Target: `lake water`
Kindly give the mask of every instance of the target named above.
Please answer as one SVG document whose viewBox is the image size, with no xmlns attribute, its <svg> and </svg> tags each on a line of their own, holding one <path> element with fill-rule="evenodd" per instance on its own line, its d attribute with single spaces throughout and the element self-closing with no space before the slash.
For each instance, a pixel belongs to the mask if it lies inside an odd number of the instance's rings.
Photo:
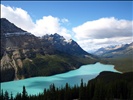
<svg viewBox="0 0 133 100">
<path fill-rule="evenodd" d="M 56 87 L 60 87 L 65 86 L 66 83 L 68 83 L 72 86 L 76 84 L 79 85 L 81 81 L 82 78 L 85 84 L 86 82 L 87 84 L 88 80 L 90 80 L 96 77 L 99 73 L 103 71 L 106 71 L 119 72 L 114 69 L 114 65 L 106 65 L 99 63 L 97 63 L 95 64 L 84 65 L 79 68 L 80 69 L 73 70 L 62 74 L 52 75 L 54 76 L 40 77 L 28 78 L 28 79 L 13 81 L 9 82 L 5 82 L 1 83 L 1 89 L 3 89 L 3 91 L 7 90 L 10 94 L 12 91 L 13 95 L 15 95 L 19 92 L 20 93 L 22 93 L 22 87 L 25 86 L 28 93 L 32 95 L 37 94 L 41 92 L 42 93 L 44 89 L 45 88 L 49 88 L 49 84 L 50 85 L 54 83 Z"/>
</svg>

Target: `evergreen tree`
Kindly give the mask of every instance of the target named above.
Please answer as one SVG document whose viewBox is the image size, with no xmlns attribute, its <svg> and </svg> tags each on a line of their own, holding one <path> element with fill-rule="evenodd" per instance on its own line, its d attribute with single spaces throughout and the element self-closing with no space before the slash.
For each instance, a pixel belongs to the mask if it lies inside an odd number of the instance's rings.
<svg viewBox="0 0 133 100">
<path fill-rule="evenodd" d="M 47 91 L 45 87 L 44 92 L 44 100 L 47 100 Z"/>
<path fill-rule="evenodd" d="M 15 96 L 15 100 L 22 100 L 22 98 L 21 93 L 17 93 L 16 98 Z"/>
<path fill-rule="evenodd" d="M 3 90 L 2 88 L 0 95 L 0 100 L 4 100 L 4 95 Z"/>
<path fill-rule="evenodd" d="M 11 91 L 11 95 L 10 100 L 13 100 L 13 95 Z"/>
<path fill-rule="evenodd" d="M 79 98 L 79 87 L 75 85 L 74 86 L 71 90 L 72 94 L 71 92 L 72 96 L 71 94 L 72 99 L 76 99 Z"/>
<path fill-rule="evenodd" d="M 82 100 L 84 99 L 84 92 L 83 83 L 83 79 L 81 79 L 81 82 L 79 92 L 79 99 Z"/>
<path fill-rule="evenodd" d="M 47 95 L 48 95 L 48 99 L 51 100 L 55 100 L 56 99 L 55 90 L 55 86 L 56 85 L 52 84 L 51 83 L 50 88 Z"/>
<path fill-rule="evenodd" d="M 9 95 L 7 91 L 5 91 L 5 93 L 4 100 L 9 100 Z"/>
<path fill-rule="evenodd" d="M 25 86 L 23 86 L 22 97 L 24 100 L 27 100 L 28 98 L 27 92 Z"/>
<path fill-rule="evenodd" d="M 95 88 L 93 100 L 105 100 L 105 92 L 104 83 L 100 80 L 98 80 L 96 84 L 96 87 Z"/>
<path fill-rule="evenodd" d="M 69 83 L 66 83 L 64 96 L 64 100 L 71 100 L 71 90 L 69 85 L 67 84 Z"/>
<path fill-rule="evenodd" d="M 88 100 L 91 100 L 93 98 L 94 94 L 95 87 L 95 83 L 93 82 L 88 81 L 87 88 L 86 86 L 87 89 L 86 90 L 87 94 L 86 95 Z"/>
</svg>

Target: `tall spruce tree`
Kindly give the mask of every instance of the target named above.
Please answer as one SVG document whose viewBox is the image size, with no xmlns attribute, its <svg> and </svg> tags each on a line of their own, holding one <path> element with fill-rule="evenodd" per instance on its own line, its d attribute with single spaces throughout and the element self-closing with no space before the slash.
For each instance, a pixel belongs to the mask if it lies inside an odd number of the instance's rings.
<svg viewBox="0 0 133 100">
<path fill-rule="evenodd" d="M 79 90 L 79 99 L 82 100 L 84 99 L 84 90 L 83 83 L 83 79 L 81 79 L 81 82 Z"/>
<path fill-rule="evenodd" d="M 0 100 L 4 100 L 4 95 L 3 90 L 2 88 L 0 95 Z"/>
<path fill-rule="evenodd" d="M 5 93 L 4 100 L 9 100 L 9 95 L 7 91 L 5 91 Z"/>
<path fill-rule="evenodd" d="M 22 97 L 24 100 L 27 100 L 28 98 L 28 96 L 25 86 L 23 86 Z"/>
<path fill-rule="evenodd" d="M 11 91 L 11 93 L 10 100 L 13 100 L 13 95 Z"/>
</svg>

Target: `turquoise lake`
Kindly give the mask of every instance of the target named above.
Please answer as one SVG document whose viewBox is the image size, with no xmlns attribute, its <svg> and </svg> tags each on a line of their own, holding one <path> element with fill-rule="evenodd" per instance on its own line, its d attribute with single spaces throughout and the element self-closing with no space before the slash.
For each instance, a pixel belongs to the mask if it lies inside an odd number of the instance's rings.
<svg viewBox="0 0 133 100">
<path fill-rule="evenodd" d="M 45 88 L 49 88 L 49 84 L 50 85 L 54 83 L 56 87 L 61 87 L 65 86 L 66 83 L 68 83 L 72 86 L 76 84 L 77 85 L 79 85 L 81 81 L 82 78 L 85 84 L 86 82 L 87 84 L 88 80 L 90 80 L 96 77 L 99 73 L 103 71 L 106 71 L 119 72 L 114 69 L 114 65 L 105 65 L 98 62 L 99 63 L 86 65 L 81 66 L 79 69 L 73 70 L 62 74 L 52 75 L 54 76 L 40 77 L 29 78 L 27 79 L 14 81 L 6 82 L 1 83 L 1 89 L 3 89 L 3 91 L 7 91 L 6 90 L 10 93 L 12 92 L 14 96 L 19 92 L 20 93 L 22 93 L 22 87 L 25 86 L 28 93 L 29 94 L 33 95 L 35 94 L 42 93 L 44 89 Z"/>
</svg>

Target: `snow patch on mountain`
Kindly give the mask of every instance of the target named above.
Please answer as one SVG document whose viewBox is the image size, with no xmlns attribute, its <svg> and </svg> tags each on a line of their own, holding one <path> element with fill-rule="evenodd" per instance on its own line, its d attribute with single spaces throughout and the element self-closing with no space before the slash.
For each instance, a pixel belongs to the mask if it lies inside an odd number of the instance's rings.
<svg viewBox="0 0 133 100">
<path fill-rule="evenodd" d="M 9 36 L 13 36 L 26 35 L 33 35 L 31 33 L 27 32 L 16 32 L 12 33 L 5 33 L 6 38 L 7 37 Z"/>
</svg>

